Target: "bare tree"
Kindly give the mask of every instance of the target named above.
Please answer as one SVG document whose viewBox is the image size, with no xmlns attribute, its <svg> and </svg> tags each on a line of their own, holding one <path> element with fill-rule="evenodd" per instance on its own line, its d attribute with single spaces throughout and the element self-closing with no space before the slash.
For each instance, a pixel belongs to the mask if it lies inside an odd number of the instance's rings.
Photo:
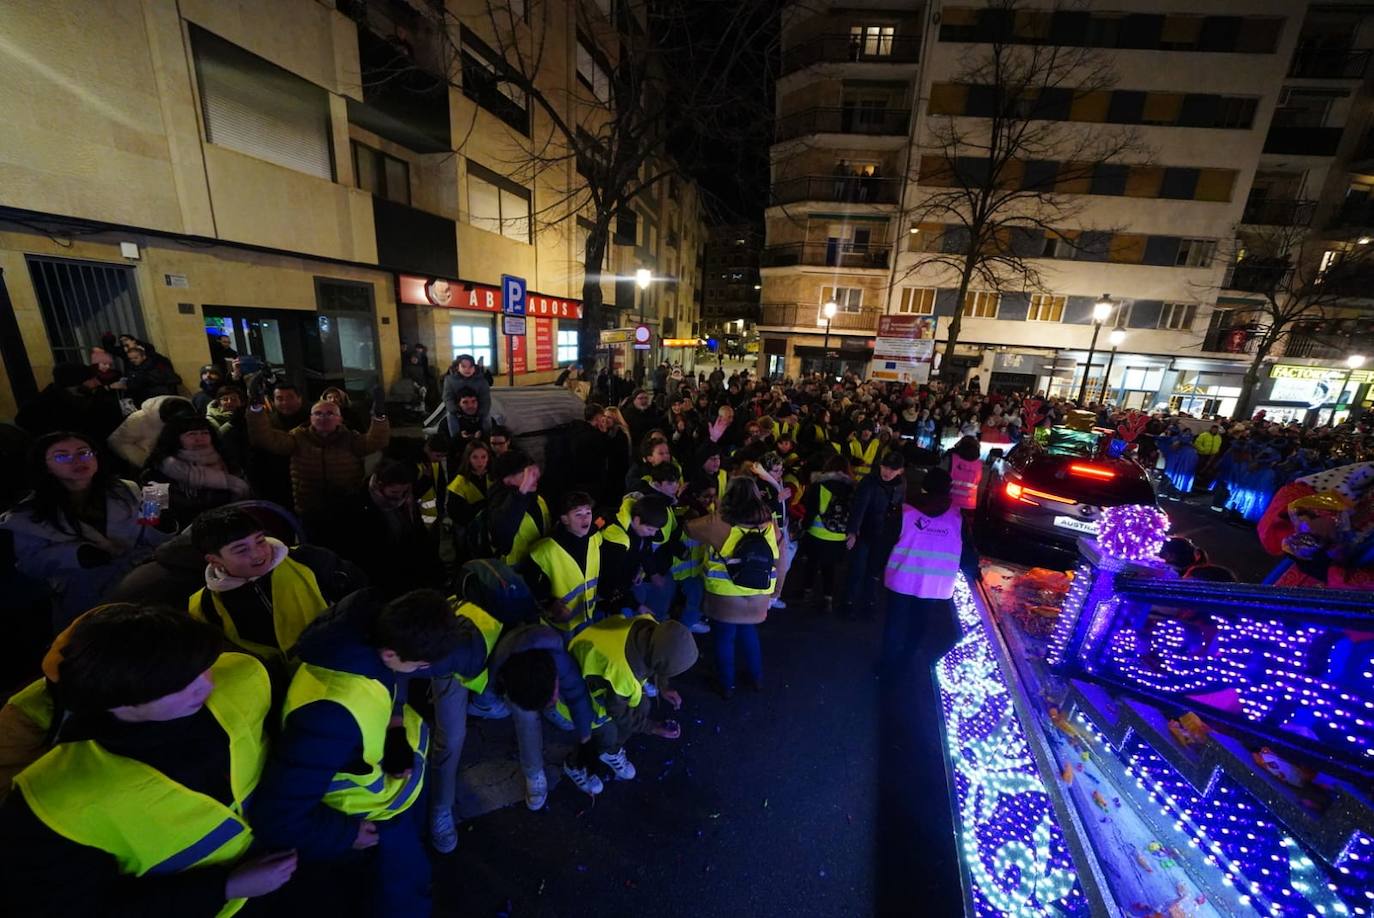
<svg viewBox="0 0 1374 918">
<path fill-rule="evenodd" d="M 1374 299 L 1369 298 L 1374 287 L 1374 244 L 1323 241 L 1313 237 L 1307 227 L 1284 225 L 1246 232 L 1238 239 L 1235 263 L 1226 286 L 1259 295 L 1258 305 L 1247 312 L 1246 321 L 1232 324 L 1232 332 L 1245 335 L 1246 348 L 1252 356 L 1232 418 L 1247 418 L 1254 403 L 1265 361 L 1276 353 L 1290 351 L 1300 338 L 1328 348 L 1351 349 L 1352 337 L 1370 335 L 1370 320 L 1374 318 Z"/>
<path fill-rule="evenodd" d="M 958 277 L 957 298 L 942 361 L 950 368 L 962 325 L 963 302 L 973 280 L 991 289 L 1044 289 L 1036 259 L 1049 254 L 1046 240 L 1070 250 L 1102 246 L 1112 227 L 1098 227 L 1095 232 L 1064 232 L 1077 225 L 1094 178 L 1103 164 L 1147 161 L 1148 151 L 1131 128 L 1069 121 L 1075 103 L 1096 104 L 1115 82 L 1115 75 L 1098 51 L 1048 43 L 1051 9 L 1023 9 L 1019 0 L 990 0 L 982 18 L 983 35 L 969 62 L 951 84 L 935 87 L 911 169 L 915 200 L 905 213 L 911 225 L 920 229 L 918 258 L 896 280 L 939 266 Z M 1039 35 L 1039 42 L 1018 40 Z"/>
</svg>

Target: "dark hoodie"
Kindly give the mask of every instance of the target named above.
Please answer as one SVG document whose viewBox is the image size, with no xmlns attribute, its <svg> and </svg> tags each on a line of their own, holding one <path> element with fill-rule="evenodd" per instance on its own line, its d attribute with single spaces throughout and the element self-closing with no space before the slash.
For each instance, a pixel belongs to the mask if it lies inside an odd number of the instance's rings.
<svg viewBox="0 0 1374 918">
<path fill-rule="evenodd" d="M 899 475 L 889 482 L 882 481 L 880 469 L 875 468 L 860 481 L 854 492 L 847 524 L 848 534 L 857 536 L 868 544 L 879 545 L 884 538 L 894 542 L 900 531 L 900 514 L 906 486 L 905 475 Z"/>
<path fill-rule="evenodd" d="M 362 736 L 353 718 L 343 706 L 331 701 L 316 701 L 295 710 L 287 718 L 254 796 L 251 814 L 255 835 L 267 850 L 295 848 L 305 860 L 336 859 L 350 851 L 363 818 L 345 815 L 321 802 L 336 772 L 362 772 Z M 294 650 L 301 662 L 375 679 L 395 697 L 406 688 L 402 681 L 441 675 L 476 676 L 486 664 L 486 645 L 479 630 L 466 619 L 459 620 L 464 635 L 453 653 L 429 668 L 404 676 L 385 666 L 367 639 L 371 623 L 383 604 L 375 592 L 366 589 L 349 595 L 306 628 Z"/>
<path fill-rule="evenodd" d="M 491 679 L 500 692 L 500 670 L 511 655 L 530 650 L 546 650 L 552 653 L 556 667 L 558 683 L 558 697 L 569 709 L 579 738 L 589 738 L 591 733 L 592 711 L 586 685 L 576 661 L 567 653 L 563 636 L 553 628 L 540 624 L 523 624 L 504 630 L 494 647 L 488 663 Z"/>
<path fill-rule="evenodd" d="M 660 691 L 670 690 L 669 679 L 685 671 L 696 663 L 698 648 L 689 630 L 679 622 L 671 621 L 657 623 L 645 617 L 634 622 L 626 637 L 625 650 L 626 660 L 636 678 L 642 681 L 652 680 Z M 649 700 L 647 694 L 641 699 L 640 708 L 633 709 L 643 716 L 631 717 L 632 723 L 624 723 L 631 712 L 627 699 L 614 692 L 609 682 L 598 676 L 591 676 L 586 679 L 590 690 L 602 690 L 602 696 L 608 715 L 630 728 L 632 732 L 642 732 L 649 708 Z"/>
</svg>

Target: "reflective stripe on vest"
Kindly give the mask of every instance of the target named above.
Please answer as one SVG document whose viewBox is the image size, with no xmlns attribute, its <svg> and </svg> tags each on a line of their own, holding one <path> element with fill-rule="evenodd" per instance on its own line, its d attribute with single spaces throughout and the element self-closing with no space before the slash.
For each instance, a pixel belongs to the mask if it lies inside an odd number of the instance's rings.
<svg viewBox="0 0 1374 918">
<path fill-rule="evenodd" d="M 774 526 L 758 528 L 732 526 L 719 552 L 709 548 L 705 561 L 705 587 L 707 592 L 717 595 L 730 596 L 745 596 L 771 594 L 776 583 L 777 570 L 776 563 L 779 556 L 779 551 Z M 746 532 L 762 532 L 771 548 L 775 566 L 770 575 L 770 583 L 767 588 L 755 589 L 737 586 L 730 577 L 726 561 L 733 557 L 734 548 Z"/>
<path fill-rule="evenodd" d="M 633 618 L 613 616 L 586 627 L 569 641 L 568 652 L 577 662 L 584 678 L 593 676 L 600 677 L 610 684 L 616 695 L 627 700 L 628 705 L 633 708 L 643 699 L 643 685 L 635 676 L 625 653 L 625 645 L 631 629 L 637 621 L 655 622 L 653 616 L 637 616 Z"/>
<path fill-rule="evenodd" d="M 550 529 L 550 516 L 548 507 L 543 497 L 536 494 L 536 505 L 535 512 L 539 518 L 537 522 L 528 510 L 523 517 L 510 550 L 503 559 L 508 565 L 515 566 L 529 556 L 533 545 L 541 539 Z"/>
<path fill-rule="evenodd" d="M 441 473 L 441 465 L 436 462 L 432 463 L 422 462 L 417 465 L 422 481 L 427 477 L 429 485 L 425 491 L 419 495 L 417 502 L 422 522 L 427 528 L 433 526 L 439 519 L 438 494 L 443 486 L 440 481 Z"/>
<path fill-rule="evenodd" d="M 952 503 L 949 509 L 939 517 L 927 517 L 909 505 L 903 506 L 901 534 L 886 563 L 884 584 L 896 593 L 923 598 L 946 599 L 952 596 L 961 556 L 962 538 L 962 520 L 959 506 Z"/>
<path fill-rule="evenodd" d="M 538 540 L 530 551 L 529 557 L 549 579 L 554 597 L 573 613 L 568 620 L 560 622 L 548 621 L 555 629 L 575 634 L 590 623 L 595 612 L 595 604 L 600 564 L 601 545 L 604 538 L 604 532 L 594 532 L 588 538 L 585 571 L 581 569 L 571 555 L 551 537 Z"/>
<path fill-rule="evenodd" d="M 982 462 L 975 460 L 965 460 L 958 456 L 951 456 L 951 495 L 956 505 L 968 509 L 976 508 L 977 492 L 983 469 Z"/>
<path fill-rule="evenodd" d="M 851 438 L 848 443 L 850 457 L 855 460 L 854 466 L 855 472 L 859 475 L 866 474 L 871 471 L 881 445 L 875 436 L 865 447 L 859 439 Z"/>
<path fill-rule="evenodd" d="M 816 485 L 820 488 L 818 500 L 818 510 L 808 529 L 808 533 L 815 538 L 827 541 L 843 541 L 848 537 L 846 532 L 834 532 L 826 528 L 823 522 L 824 515 L 835 495 L 824 481 Z"/>
<path fill-rule="evenodd" d="M 267 752 L 263 728 L 271 701 L 271 688 L 267 672 L 259 661 L 241 653 L 225 653 L 211 667 L 214 688 L 205 705 L 228 737 L 231 801 L 228 805 L 189 789 L 140 761 L 112 754 L 93 739 L 59 744 L 14 778 L 33 814 L 54 832 L 74 842 L 106 852 L 115 858 L 124 876 L 165 875 L 199 867 L 233 864 L 248 851 L 254 838 L 242 812 L 261 775 Z M 244 899 L 229 900 L 218 914 L 231 916 L 242 907 Z"/>
<path fill-rule="evenodd" d="M 675 559 L 671 572 L 674 580 L 687 580 L 702 573 L 706 554 L 704 543 L 688 537 L 684 534 L 680 541 L 680 546 L 684 552 L 683 556 Z"/>
<path fill-rule="evenodd" d="M 502 624 L 482 608 L 474 603 L 463 601 L 455 606 L 455 615 L 467 619 L 472 622 L 482 636 L 485 644 L 485 659 L 489 660 L 494 647 L 502 632 Z M 489 671 L 485 663 L 481 672 L 470 678 L 455 676 L 460 684 L 472 691 L 479 694 L 484 691 L 489 682 Z M 451 597 L 450 602 L 458 602 Z"/>
<path fill-rule="evenodd" d="M 192 617 L 215 626 L 233 643 L 253 654 L 267 660 L 282 661 L 286 659 L 286 651 L 294 645 L 303 631 L 328 605 L 321 593 L 314 572 L 307 566 L 287 557 L 272 571 L 270 578 L 272 620 L 278 646 L 267 646 L 242 637 L 218 593 L 203 588 L 191 596 L 189 610 Z"/>
<path fill-rule="evenodd" d="M 408 704 L 403 707 L 403 722 L 407 740 L 414 753 L 410 777 L 406 778 L 385 774 L 381 767 L 386 735 L 390 723 L 395 699 L 383 684 L 369 677 L 305 663 L 298 668 L 287 691 L 282 716 L 284 724 L 293 711 L 315 702 L 334 702 L 347 710 L 359 729 L 363 744 L 361 758 L 369 770 L 358 774 L 343 772 L 335 774 L 322 800 L 325 805 L 347 815 L 359 815 L 372 820 L 387 820 L 402 812 L 414 802 L 422 787 L 429 741 L 428 727 Z"/>
</svg>

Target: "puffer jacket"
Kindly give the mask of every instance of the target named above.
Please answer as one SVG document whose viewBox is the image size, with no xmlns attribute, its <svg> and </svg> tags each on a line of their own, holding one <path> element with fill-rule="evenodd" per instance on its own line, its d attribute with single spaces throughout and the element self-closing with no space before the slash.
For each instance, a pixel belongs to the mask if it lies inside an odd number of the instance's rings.
<svg viewBox="0 0 1374 918">
<path fill-rule="evenodd" d="M 249 437 L 252 444 L 268 452 L 289 456 L 294 507 L 298 513 L 305 514 L 337 506 L 339 499 L 360 494 L 365 485 L 364 457 L 385 448 L 390 438 L 389 420 L 382 418 L 373 418 L 367 433 L 363 434 L 341 427 L 326 439 L 304 424 L 289 431 L 276 430 L 263 410 L 249 410 L 247 416 Z"/>
</svg>

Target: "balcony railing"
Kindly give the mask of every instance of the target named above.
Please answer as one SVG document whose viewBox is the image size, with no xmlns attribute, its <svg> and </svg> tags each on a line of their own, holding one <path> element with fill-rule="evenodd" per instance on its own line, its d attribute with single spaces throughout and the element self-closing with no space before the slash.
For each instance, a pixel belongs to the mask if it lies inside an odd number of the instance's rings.
<svg viewBox="0 0 1374 918">
<path fill-rule="evenodd" d="M 1284 260 L 1275 261 L 1252 258 L 1231 267 L 1223 284 L 1224 288 L 1241 291 L 1259 293 L 1267 293 L 1282 285 L 1292 267 Z"/>
<path fill-rule="evenodd" d="M 887 269 L 892 246 L 888 244 L 858 243 L 837 239 L 824 242 L 804 243 L 770 246 L 762 250 L 761 267 L 786 267 L 802 265 L 821 266 L 855 269 Z"/>
<path fill-rule="evenodd" d="M 820 201 L 846 203 L 861 203 L 894 204 L 898 202 L 901 179 L 844 175 L 821 176 L 817 175 L 783 180 L 772 184 L 771 203 L 775 205 L 788 204 L 803 201 Z"/>
<path fill-rule="evenodd" d="M 1364 77 L 1371 57 L 1371 50 L 1306 50 L 1300 49 L 1294 53 L 1289 72 L 1289 77 L 1324 79 L 1360 79 Z"/>
<path fill-rule="evenodd" d="M 1277 154 L 1319 156 L 1333 156 L 1339 145 L 1343 129 L 1339 127 L 1271 126 L 1262 149 L 1265 154 Z"/>
<path fill-rule="evenodd" d="M 845 34 L 828 34 L 818 36 L 783 51 L 782 73 L 786 74 L 817 63 L 879 63 L 907 64 L 918 62 L 921 42 L 921 35 L 903 35 L 862 37 Z"/>
<path fill-rule="evenodd" d="M 1249 200 L 1245 206 L 1241 223 L 1245 224 L 1275 226 L 1310 226 L 1317 201 L 1282 199 Z"/>
<path fill-rule="evenodd" d="M 762 304 L 759 324 L 764 326 L 787 327 L 823 331 L 825 324 L 820 311 L 822 306 L 814 304 Z M 857 312 L 838 311 L 830 323 L 831 331 L 862 331 L 871 332 L 876 329 L 880 310 L 876 308 L 864 308 Z"/>
<path fill-rule="evenodd" d="M 876 136 L 887 135 L 906 136 L 910 113 L 909 109 L 878 108 L 858 106 L 846 106 L 835 108 L 812 108 L 784 116 L 778 120 L 776 127 L 776 140 L 785 141 L 810 134 L 825 133 L 837 133 Z"/>
<path fill-rule="evenodd" d="M 390 268 L 430 276 L 457 277 L 458 271 L 456 221 L 374 195 L 372 201 L 378 264 Z"/>
<path fill-rule="evenodd" d="M 1284 357 L 1332 360 L 1344 359 L 1350 351 L 1348 347 L 1338 347 L 1310 335 L 1301 330 L 1295 330 L 1284 344 Z"/>
</svg>

